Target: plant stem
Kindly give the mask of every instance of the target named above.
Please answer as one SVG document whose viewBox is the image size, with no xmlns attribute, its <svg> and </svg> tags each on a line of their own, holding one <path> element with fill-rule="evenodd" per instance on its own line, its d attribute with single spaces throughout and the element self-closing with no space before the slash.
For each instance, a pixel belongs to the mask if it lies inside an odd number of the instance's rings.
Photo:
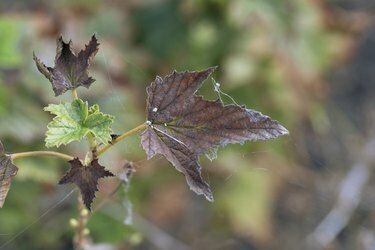
<svg viewBox="0 0 375 250">
<path fill-rule="evenodd" d="M 24 158 L 38 156 L 48 156 L 57 157 L 63 159 L 67 161 L 73 160 L 74 158 L 73 156 L 57 152 L 53 151 L 32 151 L 28 152 L 14 153 L 10 155 L 12 160 L 14 160 L 20 158 Z"/>
<path fill-rule="evenodd" d="M 86 138 L 88 142 L 90 150 L 92 150 L 96 148 L 97 146 L 97 144 L 95 140 L 93 135 L 90 133 L 89 132 L 86 136 Z"/>
<path fill-rule="evenodd" d="M 77 89 L 75 88 L 70 91 L 72 91 L 72 95 L 75 100 L 78 100 L 79 99 L 77 91 Z"/>
<path fill-rule="evenodd" d="M 108 144 L 102 148 L 98 151 L 96 156 L 99 156 L 105 152 L 114 145 L 124 139 L 140 131 L 146 129 L 148 125 L 145 123 L 142 124 L 126 132 L 115 139 L 109 144 Z"/>
<path fill-rule="evenodd" d="M 78 225 L 76 226 L 75 233 L 73 240 L 74 250 L 83 250 L 87 248 L 89 229 L 88 231 L 87 225 L 89 218 L 89 212 L 84 203 L 83 204 L 83 199 L 82 195 L 78 195 L 78 209 L 79 213 L 78 218 Z M 97 143 L 93 134 L 89 132 L 86 136 L 86 139 L 88 143 L 89 149 L 90 150 L 86 155 L 84 163 L 87 167 L 92 160 L 96 158 L 97 147 Z M 79 100 L 78 93 L 75 87 L 72 91 L 72 95 L 74 100 Z"/>
<path fill-rule="evenodd" d="M 85 245 L 87 244 L 87 239 L 89 232 L 86 226 L 88 221 L 89 212 L 83 203 L 81 195 L 80 194 L 78 198 L 79 206 L 79 211 L 78 224 L 76 227 L 75 233 L 73 241 L 74 247 L 75 250 L 81 250 L 86 249 Z"/>
<path fill-rule="evenodd" d="M 88 162 L 85 163 L 87 164 L 92 160 L 96 158 L 97 158 L 97 143 L 93 134 L 89 133 L 86 135 L 86 139 L 88 143 L 91 154 L 91 159 L 87 159 L 90 161 Z"/>
</svg>

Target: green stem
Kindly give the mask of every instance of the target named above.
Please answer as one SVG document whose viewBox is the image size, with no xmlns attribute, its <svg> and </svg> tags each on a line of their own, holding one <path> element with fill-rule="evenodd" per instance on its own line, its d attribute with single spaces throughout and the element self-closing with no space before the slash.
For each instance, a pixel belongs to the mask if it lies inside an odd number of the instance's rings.
<svg viewBox="0 0 375 250">
<path fill-rule="evenodd" d="M 72 91 L 72 95 L 75 100 L 78 100 L 79 99 L 77 91 L 77 89 L 75 88 L 70 91 Z"/>
<path fill-rule="evenodd" d="M 97 158 L 97 143 L 93 134 L 89 133 L 86 135 L 86 139 L 88 143 L 91 154 L 91 155 L 88 154 L 85 160 L 85 164 L 89 164 L 93 159 Z"/>
<path fill-rule="evenodd" d="M 88 133 L 86 136 L 87 141 L 89 145 L 90 151 L 96 151 L 97 145 L 97 144 L 94 137 L 91 133 Z"/>
<path fill-rule="evenodd" d="M 96 156 L 99 156 L 105 152 L 114 145 L 124 139 L 142 130 L 146 129 L 148 125 L 145 123 L 142 124 L 126 132 L 115 139 L 109 144 L 108 144 L 102 148 L 97 152 Z"/>
<path fill-rule="evenodd" d="M 57 152 L 53 151 L 32 151 L 28 152 L 14 153 L 10 155 L 12 160 L 15 160 L 20 158 L 24 158 L 38 156 L 48 156 L 57 157 L 63 159 L 67 161 L 73 160 L 74 158 L 73 156 Z"/>
</svg>

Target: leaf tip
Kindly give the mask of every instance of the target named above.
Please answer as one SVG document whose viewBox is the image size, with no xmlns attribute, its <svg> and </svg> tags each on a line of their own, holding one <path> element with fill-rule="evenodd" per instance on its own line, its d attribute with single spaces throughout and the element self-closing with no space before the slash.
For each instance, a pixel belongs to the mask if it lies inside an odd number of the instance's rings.
<svg viewBox="0 0 375 250">
<path fill-rule="evenodd" d="M 206 77 L 206 79 L 219 67 L 217 66 L 214 66 L 210 67 L 204 70 L 200 71 L 200 73 L 205 73 Z"/>
<path fill-rule="evenodd" d="M 205 198 L 210 202 L 214 202 L 214 200 L 212 192 L 211 191 L 207 194 L 204 194 Z"/>
<path fill-rule="evenodd" d="M 199 187 L 197 191 L 197 188 L 195 187 L 190 186 L 190 189 L 195 192 L 195 193 L 199 195 L 203 195 L 209 202 L 214 202 L 214 198 L 212 192 L 209 187 L 208 184 L 206 187 L 206 185 L 203 187 Z"/>
<path fill-rule="evenodd" d="M 89 42 L 92 42 L 98 45 L 100 44 L 96 42 L 98 41 L 98 40 L 96 36 L 96 33 L 94 33 L 91 37 L 91 41 Z"/>
<path fill-rule="evenodd" d="M 280 136 L 285 135 L 289 135 L 289 132 L 285 127 L 280 124 L 278 124 L 278 131 L 280 134 Z"/>
<path fill-rule="evenodd" d="M 191 191 L 192 191 L 199 195 L 203 195 L 208 201 L 213 202 L 214 200 L 212 192 L 208 184 L 201 178 L 200 174 L 194 178 L 194 175 L 189 175 L 188 173 L 184 173 L 188 185 Z"/>
<path fill-rule="evenodd" d="M 212 66 L 207 69 L 209 71 L 213 72 L 219 67 L 217 64 L 216 66 Z"/>
</svg>

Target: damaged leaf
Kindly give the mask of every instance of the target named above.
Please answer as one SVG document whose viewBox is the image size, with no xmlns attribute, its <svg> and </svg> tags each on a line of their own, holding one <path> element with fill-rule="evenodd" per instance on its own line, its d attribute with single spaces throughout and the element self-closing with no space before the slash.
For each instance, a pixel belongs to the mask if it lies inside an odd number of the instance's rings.
<svg viewBox="0 0 375 250">
<path fill-rule="evenodd" d="M 0 141 L 0 208 L 2 208 L 5 201 L 5 199 L 10 188 L 12 178 L 17 174 L 18 169 L 12 162 L 11 157 L 4 154 L 4 149 L 2 144 Z"/>
<path fill-rule="evenodd" d="M 68 162 L 71 164 L 71 169 L 63 176 L 59 182 L 61 184 L 73 183 L 78 186 L 81 192 L 84 203 L 89 210 L 91 210 L 91 204 L 95 196 L 95 192 L 98 191 L 97 184 L 98 186 L 98 179 L 106 177 L 115 176 L 98 163 L 98 159 L 94 159 L 89 166 L 84 166 L 78 158 L 74 158 L 74 159 Z"/>
<path fill-rule="evenodd" d="M 265 140 L 271 139 L 289 133 L 286 129 L 276 121 L 261 113 L 239 105 L 224 105 L 220 100 L 214 101 L 205 100 L 200 96 L 194 95 L 215 68 L 210 68 L 205 70 L 196 72 L 175 72 L 163 78 L 157 77 L 147 89 L 147 118 L 149 126 L 141 136 L 141 143 L 150 160 L 156 154 L 161 154 L 181 172 L 185 175 L 189 187 L 198 194 L 202 194 L 210 201 L 214 201 L 209 185 L 201 178 L 201 167 L 199 163 L 199 155 L 211 153 L 213 148 L 221 147 L 227 144 L 242 143 L 246 141 Z"/>
<path fill-rule="evenodd" d="M 94 134 L 96 138 L 106 145 L 111 139 L 111 127 L 114 118 L 111 116 L 100 112 L 98 105 L 94 105 L 89 108 L 87 103 L 79 99 L 72 102 L 73 103 L 59 104 L 51 104 L 43 109 L 57 116 L 47 125 L 48 130 L 46 134 L 46 147 L 65 145 L 73 141 L 79 141 L 89 133 Z"/>
<path fill-rule="evenodd" d="M 78 88 L 76 87 L 82 86 L 89 88 L 91 84 L 96 80 L 89 76 L 88 75 L 88 70 L 92 60 L 98 51 L 99 44 L 94 34 L 88 45 L 85 46 L 85 49 L 80 51 L 77 57 L 72 49 L 72 42 L 65 43 L 61 36 L 57 41 L 57 47 L 55 61 L 55 66 L 52 68 L 48 67 L 37 58 L 34 53 L 33 57 L 39 71 L 51 82 L 55 96 L 59 96 L 68 90 Z"/>
</svg>

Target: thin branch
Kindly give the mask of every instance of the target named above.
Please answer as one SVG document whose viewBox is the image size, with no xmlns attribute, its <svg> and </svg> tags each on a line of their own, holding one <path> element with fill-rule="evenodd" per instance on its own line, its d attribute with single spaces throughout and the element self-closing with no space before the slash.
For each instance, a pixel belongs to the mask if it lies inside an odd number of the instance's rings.
<svg viewBox="0 0 375 250">
<path fill-rule="evenodd" d="M 372 139 L 364 148 L 359 161 L 355 164 L 352 167 L 345 178 L 341 183 L 340 190 L 336 203 L 332 209 L 309 236 L 306 239 L 306 244 L 313 249 L 326 249 L 334 240 L 338 235 L 347 225 L 355 210 L 358 206 L 361 200 L 361 193 L 369 180 L 371 167 L 375 160 L 375 138 Z"/>
<path fill-rule="evenodd" d="M 102 148 L 98 151 L 96 156 L 98 157 L 99 156 L 105 152 L 114 145 L 124 139 L 142 130 L 146 129 L 148 125 L 145 123 L 142 124 L 132 129 L 121 135 L 115 139 L 109 144 L 108 144 Z"/>
<path fill-rule="evenodd" d="M 171 250 L 191 250 L 192 248 L 185 243 L 174 237 L 163 230 L 156 225 L 149 221 L 143 217 L 137 214 L 134 214 L 134 223 L 135 227 L 139 229 L 145 236 L 151 242 L 158 248 L 160 249 Z"/>
<path fill-rule="evenodd" d="M 170 234 L 140 215 L 134 212 L 134 227 L 136 228 L 144 234 L 145 238 L 149 240 L 157 249 L 170 250 L 189 250 L 193 249 L 192 247 L 178 239 L 174 237 Z M 115 219 L 120 221 L 122 220 L 117 213 L 110 212 L 106 210 L 102 210 L 102 213 L 106 214 Z"/>
<path fill-rule="evenodd" d="M 74 247 L 75 250 L 82 250 L 87 249 L 89 232 L 87 228 L 87 224 L 89 219 L 89 212 L 86 208 L 82 201 L 82 199 L 81 195 L 78 196 L 79 208 L 79 212 L 78 223 L 76 227 L 75 233 L 73 241 Z"/>
<path fill-rule="evenodd" d="M 38 156 L 47 156 L 56 157 L 69 161 L 74 159 L 74 157 L 70 155 L 57 152 L 53 151 L 29 151 L 31 152 L 26 152 L 16 153 L 10 154 L 11 159 L 14 160 L 21 158 L 24 158 Z"/>
<path fill-rule="evenodd" d="M 93 159 L 97 158 L 97 143 L 93 134 L 89 133 L 86 135 L 86 139 L 88 143 L 88 144 L 91 154 L 87 154 L 88 158 L 87 156 L 85 160 L 85 165 L 88 165 Z"/>
</svg>

